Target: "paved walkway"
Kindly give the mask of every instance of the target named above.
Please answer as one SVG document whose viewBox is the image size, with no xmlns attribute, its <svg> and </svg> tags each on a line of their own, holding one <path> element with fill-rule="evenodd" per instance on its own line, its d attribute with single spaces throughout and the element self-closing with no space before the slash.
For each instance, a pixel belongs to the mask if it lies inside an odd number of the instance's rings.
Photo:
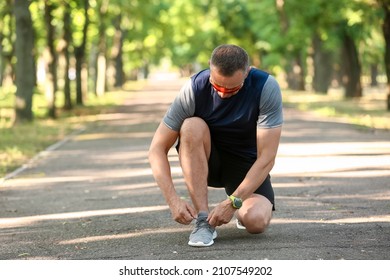
<svg viewBox="0 0 390 280">
<path fill-rule="evenodd" d="M 125 105 L 113 112 L 99 116 L 99 120 L 78 133 L 39 155 L 28 165 L 3 182 L 0 188 L 0 259 L 283 259 L 390 259 L 390 132 L 375 133 L 356 129 L 349 125 L 321 119 L 289 109 L 285 110 L 285 125 L 277 162 L 272 174 L 276 195 L 276 209 L 272 223 L 266 233 L 259 235 L 251 235 L 235 228 L 233 222 L 218 229 L 219 236 L 213 246 L 206 248 L 192 248 L 186 244 L 192 227 L 180 225 L 171 220 L 170 213 L 153 179 L 147 159 L 147 152 L 152 135 L 169 104 L 180 86 L 180 82 L 168 83 L 160 81 L 142 91 L 133 93 Z M 188 197 L 180 171 L 176 154 L 172 152 L 170 158 L 173 165 L 172 170 L 177 189 L 183 197 Z M 226 197 L 221 190 L 210 189 L 210 200 L 211 206 Z"/>
</svg>

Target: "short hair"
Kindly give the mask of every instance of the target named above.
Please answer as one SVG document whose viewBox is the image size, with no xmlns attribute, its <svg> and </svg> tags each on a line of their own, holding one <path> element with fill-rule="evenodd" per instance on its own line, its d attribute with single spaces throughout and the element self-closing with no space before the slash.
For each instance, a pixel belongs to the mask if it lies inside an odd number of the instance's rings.
<svg viewBox="0 0 390 280">
<path fill-rule="evenodd" d="M 210 67 L 212 66 L 216 67 L 221 75 L 231 77 L 237 70 L 241 70 L 246 72 L 249 66 L 249 57 L 246 51 L 242 48 L 236 45 L 229 44 L 225 44 L 219 46 L 214 49 L 211 55 L 210 63 Z"/>
</svg>

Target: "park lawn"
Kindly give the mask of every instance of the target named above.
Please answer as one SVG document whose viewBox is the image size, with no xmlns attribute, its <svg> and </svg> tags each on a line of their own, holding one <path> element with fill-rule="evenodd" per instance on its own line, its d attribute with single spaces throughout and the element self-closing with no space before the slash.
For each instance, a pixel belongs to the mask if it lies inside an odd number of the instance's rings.
<svg viewBox="0 0 390 280">
<path fill-rule="evenodd" d="M 374 130 L 379 129 L 390 130 L 390 111 L 387 111 L 386 106 L 386 101 L 387 95 L 384 87 L 380 88 L 365 88 L 364 91 L 363 97 L 356 99 L 345 99 L 341 90 L 332 90 L 327 94 L 314 94 L 313 92 L 305 91 L 306 92 L 285 90 L 283 92 L 283 100 L 285 107 L 292 107 L 300 110 L 313 112 L 316 116 L 331 118 L 334 120 L 355 125 L 361 129 L 370 129 Z"/>
</svg>

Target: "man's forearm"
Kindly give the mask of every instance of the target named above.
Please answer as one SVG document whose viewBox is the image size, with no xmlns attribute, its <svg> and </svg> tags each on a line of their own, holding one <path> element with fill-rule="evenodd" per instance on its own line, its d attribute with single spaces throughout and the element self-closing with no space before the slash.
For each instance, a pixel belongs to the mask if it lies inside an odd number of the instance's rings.
<svg viewBox="0 0 390 280">
<path fill-rule="evenodd" d="M 161 190 L 164 197 L 168 204 L 170 204 L 172 199 L 177 196 L 172 179 L 170 167 L 167 155 L 163 155 L 156 153 L 152 153 L 149 155 L 149 159 L 153 175 L 158 186 Z"/>
<path fill-rule="evenodd" d="M 274 165 L 274 159 L 271 160 L 262 158 L 258 158 L 249 170 L 247 174 L 244 179 L 233 194 L 234 195 L 243 199 L 244 200 L 254 193 L 259 186 L 263 183 L 272 169 Z"/>
</svg>

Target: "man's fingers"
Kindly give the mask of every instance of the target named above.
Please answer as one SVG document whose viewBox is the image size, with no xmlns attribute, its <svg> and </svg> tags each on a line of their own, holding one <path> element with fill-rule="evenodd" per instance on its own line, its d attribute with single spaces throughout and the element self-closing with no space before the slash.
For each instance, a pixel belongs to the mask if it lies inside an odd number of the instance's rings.
<svg viewBox="0 0 390 280">
<path fill-rule="evenodd" d="M 197 217 L 197 213 L 194 208 L 187 204 L 187 208 L 188 212 L 191 217 L 191 219 L 196 219 Z"/>
</svg>

